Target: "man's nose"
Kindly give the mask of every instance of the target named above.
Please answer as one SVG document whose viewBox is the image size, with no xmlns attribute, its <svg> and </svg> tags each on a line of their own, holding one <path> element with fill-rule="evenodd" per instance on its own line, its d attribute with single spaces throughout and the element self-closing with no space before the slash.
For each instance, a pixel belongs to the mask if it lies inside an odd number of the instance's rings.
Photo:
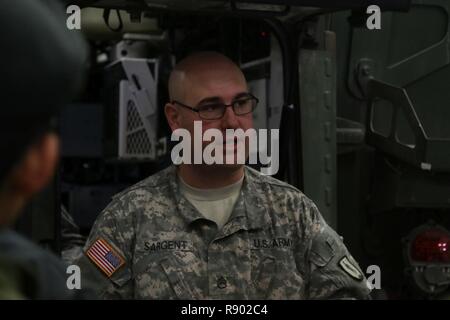
<svg viewBox="0 0 450 320">
<path fill-rule="evenodd" d="M 232 107 L 227 107 L 225 110 L 224 117 L 223 115 L 222 122 L 222 126 L 225 128 L 223 129 L 232 128 L 237 128 L 239 127 L 239 123 L 236 115 Z"/>
</svg>

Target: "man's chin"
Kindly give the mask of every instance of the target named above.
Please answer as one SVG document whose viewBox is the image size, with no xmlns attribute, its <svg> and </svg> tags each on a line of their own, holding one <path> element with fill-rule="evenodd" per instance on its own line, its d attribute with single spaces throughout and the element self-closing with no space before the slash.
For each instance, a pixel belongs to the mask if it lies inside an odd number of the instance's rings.
<svg viewBox="0 0 450 320">
<path fill-rule="evenodd" d="M 242 169 L 245 165 L 246 164 L 229 163 L 231 164 L 225 163 L 223 164 L 217 164 L 205 165 L 208 167 L 212 169 L 223 170 L 227 170 L 234 171 Z"/>
<path fill-rule="evenodd" d="M 220 166 L 224 166 L 225 168 L 234 169 L 239 169 L 244 167 L 245 165 L 246 164 L 241 164 L 234 163 L 230 164 L 224 164 Z"/>
</svg>

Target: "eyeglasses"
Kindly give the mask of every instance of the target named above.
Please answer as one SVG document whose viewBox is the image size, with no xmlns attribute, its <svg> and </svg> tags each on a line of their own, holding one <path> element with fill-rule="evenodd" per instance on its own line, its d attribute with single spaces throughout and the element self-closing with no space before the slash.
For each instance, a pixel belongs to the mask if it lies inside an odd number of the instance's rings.
<svg viewBox="0 0 450 320">
<path fill-rule="evenodd" d="M 248 114 L 254 111 L 259 101 L 257 98 L 250 94 L 246 96 L 235 100 L 230 104 L 218 103 L 208 103 L 202 104 L 194 108 L 184 104 L 175 100 L 170 103 L 177 104 L 183 107 L 191 110 L 198 113 L 200 118 L 204 120 L 215 120 L 220 119 L 224 116 L 227 107 L 232 107 L 235 114 L 239 116 Z"/>
</svg>

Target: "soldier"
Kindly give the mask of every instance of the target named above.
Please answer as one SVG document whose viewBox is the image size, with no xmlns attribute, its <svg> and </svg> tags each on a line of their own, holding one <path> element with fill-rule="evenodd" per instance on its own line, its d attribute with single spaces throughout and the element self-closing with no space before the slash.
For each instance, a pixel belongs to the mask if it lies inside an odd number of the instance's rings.
<svg viewBox="0 0 450 320">
<path fill-rule="evenodd" d="M 325 222 L 314 203 L 296 188 L 240 164 L 185 164 L 173 165 L 118 194 L 96 220 L 85 248 L 85 255 L 78 261 L 84 277 L 96 283 L 98 292 L 104 298 L 197 299 L 283 299 L 368 298 L 370 293 L 363 273 L 338 236 Z M 176 66 L 169 79 L 169 91 L 171 102 L 165 105 L 165 115 L 172 130 L 183 128 L 194 134 L 194 121 L 202 121 L 203 129 L 215 128 L 224 133 L 226 129 L 248 129 L 252 127 L 252 113 L 258 100 L 250 94 L 243 73 L 233 62 L 221 54 L 210 52 L 202 52 L 189 56 Z M 236 153 L 236 141 L 226 141 L 225 148 Z"/>
<path fill-rule="evenodd" d="M 2 84 L 0 92 L 0 292 L 0 299 L 69 299 L 81 296 L 68 290 L 66 268 L 57 257 L 30 242 L 10 229 L 15 220 L 31 197 L 40 191 L 50 181 L 56 167 L 58 155 L 58 136 L 54 133 L 55 117 L 60 107 L 71 99 L 79 89 L 82 82 L 83 68 L 88 57 L 86 43 L 77 35 L 66 28 L 63 11 L 53 1 L 19 0 L 9 4 L 3 4 L 0 13 L 0 27 L 3 45 L 0 54 L 0 73 L 2 77 Z"/>
</svg>

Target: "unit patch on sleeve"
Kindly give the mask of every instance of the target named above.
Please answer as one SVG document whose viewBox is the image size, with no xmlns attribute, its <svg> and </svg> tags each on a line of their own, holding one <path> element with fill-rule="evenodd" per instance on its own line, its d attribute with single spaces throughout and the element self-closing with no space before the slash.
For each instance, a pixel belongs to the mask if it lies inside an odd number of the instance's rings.
<svg viewBox="0 0 450 320">
<path fill-rule="evenodd" d="M 353 278 L 359 281 L 363 280 L 364 277 L 356 266 L 351 263 L 349 259 L 345 255 L 339 262 L 340 267 L 349 275 Z"/>
</svg>

